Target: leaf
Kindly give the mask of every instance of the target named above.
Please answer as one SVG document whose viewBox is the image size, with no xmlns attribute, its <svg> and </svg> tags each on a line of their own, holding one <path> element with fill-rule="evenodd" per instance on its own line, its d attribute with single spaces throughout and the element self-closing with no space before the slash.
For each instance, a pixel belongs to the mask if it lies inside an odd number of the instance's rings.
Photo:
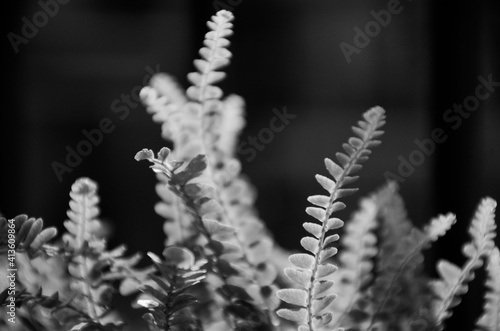
<svg viewBox="0 0 500 331">
<path fill-rule="evenodd" d="M 314 324 L 316 326 L 324 326 L 330 323 L 331 322 L 333 317 L 331 313 L 327 312 L 328 313 L 325 313 L 320 316 L 313 316 L 315 317 Z M 343 331 L 343 329 L 335 329 L 335 331 Z"/>
<path fill-rule="evenodd" d="M 169 297 L 165 294 L 149 285 L 145 284 L 140 286 L 139 287 L 138 289 L 142 292 L 146 293 L 152 296 L 158 300 L 161 303 L 167 302 L 168 298 Z"/>
<path fill-rule="evenodd" d="M 437 265 L 437 270 L 441 277 L 448 283 L 455 283 L 460 279 L 462 272 L 462 270 L 457 266 L 456 265 L 445 260 L 440 260 Z"/>
<path fill-rule="evenodd" d="M 342 147 L 347 154 L 348 155 L 351 157 L 355 156 L 355 155 L 357 152 L 357 150 L 353 147 L 347 143 L 343 143 L 342 146 Z"/>
<path fill-rule="evenodd" d="M 185 184 L 189 181 L 195 178 L 200 176 L 203 171 L 207 168 L 207 156 L 199 154 L 190 161 L 184 170 L 178 172 L 173 174 L 171 181 L 176 184 L 181 185 L 181 186 Z"/>
<path fill-rule="evenodd" d="M 197 303 L 198 301 L 193 295 L 187 294 L 182 294 L 180 295 L 175 297 L 173 301 L 173 306 L 171 310 L 171 314 L 177 311 Z"/>
<path fill-rule="evenodd" d="M 350 175 L 355 173 L 361 170 L 364 167 L 360 164 L 353 164 L 350 168 L 346 173 L 346 174 Z"/>
<path fill-rule="evenodd" d="M 334 181 L 327 177 L 317 174 L 315 177 L 317 181 L 323 188 L 329 192 L 332 192 L 334 189 L 336 184 Z"/>
<path fill-rule="evenodd" d="M 328 247 L 330 248 L 325 248 L 324 250 L 320 252 L 319 257 L 320 255 L 320 263 L 322 263 L 328 259 L 329 258 L 337 254 L 337 248 L 333 247 Z"/>
<path fill-rule="evenodd" d="M 141 299 L 137 301 L 137 303 L 138 305 L 148 309 L 151 308 L 155 308 L 160 306 L 160 304 L 158 301 L 147 299 Z"/>
<path fill-rule="evenodd" d="M 316 239 L 312 237 L 303 237 L 300 242 L 303 247 L 307 250 L 314 254 L 315 254 L 317 250 L 319 245 L 319 241 Z"/>
<path fill-rule="evenodd" d="M 232 227 L 223 224 L 215 220 L 209 219 L 202 219 L 202 221 L 206 229 L 210 235 L 217 235 L 223 237 L 231 236 L 235 235 L 235 229 Z"/>
<path fill-rule="evenodd" d="M 334 283 L 328 280 L 321 280 L 317 282 L 316 282 L 313 288 L 312 294 L 315 299 L 318 295 L 323 293 L 331 288 L 334 284 Z"/>
<path fill-rule="evenodd" d="M 303 324 L 306 323 L 307 317 L 307 313 L 306 309 L 302 308 L 300 309 L 293 310 L 289 309 L 281 309 L 276 312 L 278 316 L 291 321 Z"/>
<path fill-rule="evenodd" d="M 53 227 L 49 228 L 47 228 L 41 231 L 36 237 L 33 241 L 30 246 L 30 248 L 34 250 L 38 250 L 40 248 L 46 243 L 52 239 L 57 235 L 57 229 Z"/>
<path fill-rule="evenodd" d="M 346 205 L 344 203 L 337 201 L 331 205 L 330 210 L 332 212 L 334 212 L 342 210 L 346 208 Z"/>
<path fill-rule="evenodd" d="M 302 224 L 304 225 L 303 226 L 306 231 L 318 238 L 321 236 L 322 230 L 322 226 L 319 225 L 315 223 L 306 222 Z"/>
<path fill-rule="evenodd" d="M 314 314 L 317 314 L 328 307 L 335 299 L 337 297 L 334 295 L 327 295 L 329 296 L 324 296 L 313 300 L 312 307 Z"/>
<path fill-rule="evenodd" d="M 357 192 L 358 190 L 358 188 L 342 188 L 344 189 L 339 189 L 337 192 L 337 196 L 336 194 L 337 199 L 351 195 Z"/>
<path fill-rule="evenodd" d="M 324 241 L 323 244 L 325 247 L 330 244 L 339 240 L 339 238 L 340 238 L 338 234 L 334 234 L 334 235 L 327 236 Z"/>
<path fill-rule="evenodd" d="M 359 149 L 361 148 L 363 144 L 363 140 L 359 139 L 361 138 L 354 137 L 350 137 L 348 141 L 349 144 L 357 149 Z"/>
<path fill-rule="evenodd" d="M 18 227 L 20 223 L 21 224 L 20 228 L 17 232 L 16 241 L 17 241 L 16 245 L 19 245 L 19 243 L 23 242 L 28 234 L 32 226 L 36 219 L 32 218 L 26 219 L 27 217 L 26 215 L 22 215 L 23 217 L 21 218 L 17 218 L 21 221 L 14 222 L 18 225 L 15 227 Z"/>
<path fill-rule="evenodd" d="M 290 255 L 289 260 L 291 263 L 297 267 L 307 269 L 312 269 L 312 268 L 314 264 L 314 257 L 308 254 L 294 254 Z"/>
<path fill-rule="evenodd" d="M 150 160 L 154 159 L 154 153 L 149 149 L 142 149 L 141 151 L 137 152 L 134 158 L 138 161 L 145 160 Z"/>
<path fill-rule="evenodd" d="M 344 224 L 345 223 L 341 220 L 337 218 L 331 218 L 327 220 L 326 225 L 327 229 L 329 230 L 338 229 L 336 228 L 341 228 Z"/>
<path fill-rule="evenodd" d="M 161 163 L 162 162 L 166 161 L 170 153 L 170 149 L 165 147 L 163 147 L 158 153 L 158 159 Z M 149 156 L 149 153 L 148 154 Z"/>
<path fill-rule="evenodd" d="M 316 195 L 312 196 L 309 196 L 307 199 L 309 202 L 317 206 L 325 208 L 329 206 L 330 204 L 330 197 L 322 195 Z"/>
<path fill-rule="evenodd" d="M 307 287 L 310 282 L 312 274 L 311 270 L 301 269 L 289 268 L 285 268 L 284 271 L 285 275 L 292 281 L 299 285 L 304 286 L 302 287 Z"/>
<path fill-rule="evenodd" d="M 324 264 L 322 264 L 318 266 L 317 277 L 320 278 L 328 276 L 337 271 L 338 267 L 332 264 L 328 263 Z"/>
<path fill-rule="evenodd" d="M 430 222 L 430 224 L 425 227 L 424 231 L 428 237 L 432 240 L 437 240 L 437 238 L 443 236 L 451 227 L 456 221 L 456 216 L 450 213 L 445 215 L 439 215 L 437 218 L 433 218 Z"/>
<path fill-rule="evenodd" d="M 334 155 L 336 155 L 337 159 L 342 166 L 342 167 L 346 168 L 351 161 L 351 158 L 346 155 L 346 154 L 339 152 L 338 152 Z"/>
<path fill-rule="evenodd" d="M 327 169 L 334 179 L 337 181 L 341 178 L 344 172 L 344 170 L 338 165 L 330 159 L 329 158 L 325 158 L 325 165 Z"/>
<path fill-rule="evenodd" d="M 326 215 L 326 213 L 324 209 L 315 207 L 307 207 L 306 209 L 306 213 L 320 221 L 323 222 Z"/>
<path fill-rule="evenodd" d="M 307 303 L 307 292 L 303 290 L 299 289 L 281 289 L 276 292 L 276 295 L 283 301 L 288 302 L 286 303 L 297 305 L 302 307 L 306 307 Z"/>
<path fill-rule="evenodd" d="M 193 265 L 195 261 L 194 254 L 187 249 L 179 247 L 172 246 L 166 248 L 163 253 L 167 263 L 183 269 L 190 269 Z"/>
<path fill-rule="evenodd" d="M 43 223 L 42 219 L 37 219 L 31 226 L 25 240 L 23 242 L 25 246 L 30 246 L 31 244 L 39 234 L 41 231 L 43 227 Z"/>
</svg>

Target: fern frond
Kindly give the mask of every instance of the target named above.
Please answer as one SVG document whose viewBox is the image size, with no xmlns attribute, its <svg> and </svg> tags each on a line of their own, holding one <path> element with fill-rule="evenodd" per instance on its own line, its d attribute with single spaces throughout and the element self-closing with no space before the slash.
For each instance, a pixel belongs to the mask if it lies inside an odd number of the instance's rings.
<svg viewBox="0 0 500 331">
<path fill-rule="evenodd" d="M 464 245 L 463 252 L 467 259 L 463 268 L 461 268 L 450 262 L 445 260 L 440 260 L 437 265 L 437 270 L 441 278 L 433 282 L 432 286 L 437 298 L 433 303 L 432 308 L 438 327 L 442 329 L 444 320 L 448 318 L 451 314 L 450 310 L 461 302 L 460 296 L 467 292 L 468 288 L 468 284 L 475 276 L 475 269 L 481 267 L 483 258 L 492 251 L 494 244 L 493 240 L 496 234 L 495 232 L 496 226 L 494 219 L 495 215 L 496 201 L 490 198 L 483 198 L 479 205 L 469 228 L 469 233 L 472 240 Z"/>
<path fill-rule="evenodd" d="M 193 61 L 197 71 L 188 74 L 188 79 L 194 85 L 187 89 L 187 97 L 169 75 L 156 75 L 150 82 L 150 86 L 144 88 L 141 92 L 141 96 L 149 111 L 154 113 L 153 119 L 162 123 L 163 137 L 173 142 L 175 148 L 171 159 L 182 161 L 189 161 L 199 154 L 206 154 L 210 161 L 208 180 L 216 186 L 229 181 L 229 161 L 222 156 L 234 147 L 237 135 L 244 123 L 241 115 L 243 107 L 242 99 L 235 96 L 230 96 L 221 102 L 222 90 L 214 84 L 224 78 L 225 74 L 218 70 L 228 64 L 231 54 L 227 48 L 230 44 L 227 37 L 232 34 L 232 23 L 233 15 L 227 11 L 219 11 L 207 24 L 210 30 L 205 36 L 204 45 L 200 50 L 201 59 Z M 156 210 L 161 216 L 166 217 L 165 230 L 167 237 L 167 244 L 178 244 L 182 242 L 192 242 L 197 233 L 190 226 L 193 222 L 183 206 L 181 201 L 175 196 L 170 199 L 163 188 L 159 188 L 163 202 L 157 205 Z M 220 220 L 226 223 L 231 223 L 226 220 Z M 180 216 L 172 219 L 172 215 Z M 220 205 L 220 199 L 216 199 Z"/>
<path fill-rule="evenodd" d="M 98 219 L 99 211 L 98 205 L 97 184 L 88 178 L 81 178 L 72 185 L 70 207 L 67 214 L 70 219 L 64 222 L 67 231 L 62 237 L 67 247 L 64 247 L 66 253 L 71 259 L 67 269 L 72 278 L 70 286 L 75 295 L 75 301 L 81 308 L 94 322 L 99 323 L 100 318 L 109 310 L 108 305 L 111 299 L 110 293 L 114 292 L 113 282 L 117 280 L 122 281 L 122 294 L 129 294 L 135 290 L 131 285 L 142 283 L 149 272 L 149 268 L 139 271 L 133 269 L 142 257 L 138 254 L 131 257 L 123 257 L 126 247 L 120 246 L 111 251 L 107 251 L 106 239 L 101 237 L 102 225 Z"/>
<path fill-rule="evenodd" d="M 185 164 L 168 160 L 169 149 L 163 148 L 156 158 L 152 151 L 145 149 L 136 154 L 136 160 L 147 160 L 154 164 L 150 167 L 156 172 L 166 176 L 169 189 L 182 199 L 187 209 L 195 221 L 195 225 L 206 240 L 203 246 L 202 253 L 208 261 L 208 267 L 211 272 L 218 277 L 221 282 L 216 291 L 225 300 L 224 314 L 230 318 L 228 325 L 244 327 L 256 326 L 253 320 L 257 320 L 257 326 L 270 323 L 262 311 L 251 302 L 253 298 L 247 293 L 245 277 L 246 271 L 237 265 L 242 256 L 241 247 L 232 243 L 235 236 L 235 228 L 220 222 L 215 217 L 221 214 L 221 207 L 212 197 L 214 192 L 213 188 L 199 181 L 207 167 L 206 156 L 200 155 Z M 255 319 L 248 318 L 248 314 L 255 316 Z"/>
<path fill-rule="evenodd" d="M 367 290 L 371 311 L 367 312 L 370 319 L 369 329 L 377 322 L 386 323 L 389 327 L 396 327 L 402 324 L 409 323 L 411 316 L 417 315 L 431 323 L 432 319 L 427 309 L 430 303 L 430 295 L 426 278 L 423 273 L 423 260 L 422 251 L 427 248 L 435 241 L 449 230 L 456 220 L 454 214 L 440 215 L 433 219 L 422 231 L 412 226 L 406 215 L 401 197 L 395 191 L 396 185 L 392 184 L 392 197 L 380 208 L 381 224 L 381 250 L 378 258 L 377 277 L 373 285 Z M 413 300 L 406 300 L 409 296 Z"/>
<path fill-rule="evenodd" d="M 98 238 L 97 234 L 100 229 L 100 223 L 96 218 L 99 213 L 98 205 L 97 187 L 96 183 L 87 178 L 81 178 L 72 185 L 70 207 L 67 213 L 69 220 L 65 221 L 64 225 L 68 232 L 63 235 L 63 240 L 72 252 L 72 260 L 69 266 L 68 270 L 73 279 L 71 287 L 78 295 L 78 301 L 82 303 L 82 307 L 91 319 L 98 320 L 98 317 L 104 313 L 106 309 L 102 306 L 101 296 L 111 288 L 107 285 L 96 287 L 93 283 L 91 275 L 92 270 L 96 264 L 97 256 L 104 251 L 105 245 L 104 240 Z"/>
<path fill-rule="evenodd" d="M 53 227 L 43 229 L 43 220 L 41 219 L 28 218 L 27 215 L 19 215 L 12 219 L 8 220 L 0 216 L 0 254 L 8 252 L 8 251 L 21 253 L 26 252 L 31 259 L 35 257 L 43 252 L 47 253 L 47 247 L 44 246 L 57 235 L 57 229 Z"/>
<path fill-rule="evenodd" d="M 326 261 L 337 253 L 337 249 L 329 245 L 339 239 L 338 235 L 327 235 L 328 231 L 342 227 L 343 223 L 339 218 L 330 218 L 334 212 L 344 209 L 346 205 L 336 200 L 344 196 L 354 193 L 356 189 L 347 189 L 343 187 L 357 180 L 358 176 L 350 176 L 362 168 L 360 163 L 367 160 L 372 148 L 378 145 L 381 141 L 375 139 L 384 133 L 379 129 L 385 124 L 385 111 L 379 107 L 374 107 L 363 114 L 364 120 L 358 122 L 359 127 L 353 127 L 353 131 L 358 137 L 349 138 L 349 144 L 344 144 L 344 148 L 347 154 L 341 153 L 336 154 L 339 164 L 329 159 L 325 159 L 325 166 L 334 180 L 317 174 L 316 179 L 323 188 L 328 191 L 329 196 L 311 196 L 307 200 L 318 207 L 307 207 L 306 212 L 321 224 L 307 222 L 302 225 L 313 237 L 303 237 L 300 244 L 311 253 L 294 254 L 290 256 L 290 261 L 295 267 L 285 271 L 291 280 L 295 282 L 302 288 L 296 289 L 284 289 L 277 292 L 278 297 L 283 301 L 301 308 L 295 310 L 285 309 L 278 310 L 277 314 L 283 318 L 296 322 L 300 325 L 298 330 L 318 330 L 332 321 L 332 314 L 323 312 L 334 299 L 334 295 L 325 295 L 326 291 L 332 287 L 331 275 L 336 271 L 337 267 Z"/>
<path fill-rule="evenodd" d="M 487 272 L 487 282 L 486 280 L 487 291 L 485 295 L 485 299 L 484 310 L 476 325 L 476 331 L 496 331 L 500 326 L 500 252 L 497 246 L 495 247 L 488 256 L 486 268 Z"/>
<path fill-rule="evenodd" d="M 262 286 L 268 286 L 272 284 L 277 274 L 276 268 L 267 261 L 272 251 L 272 240 L 266 232 L 265 228 L 252 209 L 252 193 L 248 183 L 240 176 L 241 164 L 234 156 L 237 137 L 244 125 L 244 103 L 242 98 L 232 95 L 222 100 L 222 90 L 214 85 L 226 75 L 219 70 L 229 63 L 231 55 L 227 48 L 230 44 L 227 38 L 232 34 L 232 13 L 225 11 L 220 11 L 207 23 L 210 30 L 205 36 L 204 47 L 200 49 L 201 59 L 193 61 L 198 71 L 189 74 L 188 78 L 193 84 L 187 91 L 188 101 L 169 76 L 156 76 L 142 92 L 143 99 L 149 110 L 155 113 L 155 120 L 165 122 L 164 126 L 175 128 L 169 136 L 175 147 L 169 159 L 188 162 L 196 157 L 193 153 L 206 154 L 208 161 L 207 184 L 214 187 L 213 203 L 219 206 L 219 212 L 211 217 L 228 226 L 235 228 L 235 235 L 231 242 L 241 250 L 241 259 L 236 263 L 247 271 L 248 284 L 257 296 L 256 300 L 264 301 L 271 298 L 264 298 L 256 293 L 269 293 L 268 288 L 255 288 L 255 284 Z M 163 200 L 155 208 L 158 214 L 165 218 L 164 230 L 167 235 L 166 245 L 181 244 L 195 245 L 200 232 L 192 225 L 196 223 L 187 211 L 181 199 L 168 190 L 165 180 L 161 179 L 156 191 Z"/>
<path fill-rule="evenodd" d="M 336 288 L 337 297 L 334 301 L 329 309 L 332 313 L 333 317 L 331 324 L 333 328 L 345 326 L 345 319 L 361 296 L 363 289 L 372 281 L 373 275 L 373 264 L 372 259 L 377 253 L 376 241 L 377 241 L 374 231 L 377 226 L 378 207 L 373 198 L 362 198 L 360 205 L 360 210 L 353 215 L 352 219 L 347 222 L 342 239 L 342 247 L 343 249 L 339 255 L 340 266 L 339 270 L 332 275 L 334 282 L 341 285 Z"/>
<path fill-rule="evenodd" d="M 187 98 L 173 77 L 163 73 L 153 75 L 148 86 L 144 87 L 140 93 L 141 100 L 146 107 L 147 111 L 153 115 L 153 120 L 158 123 L 162 124 L 162 137 L 167 140 L 175 142 L 179 142 L 182 131 L 185 125 L 183 125 L 186 121 L 186 113 L 182 112 L 184 106 L 187 102 Z"/>
</svg>

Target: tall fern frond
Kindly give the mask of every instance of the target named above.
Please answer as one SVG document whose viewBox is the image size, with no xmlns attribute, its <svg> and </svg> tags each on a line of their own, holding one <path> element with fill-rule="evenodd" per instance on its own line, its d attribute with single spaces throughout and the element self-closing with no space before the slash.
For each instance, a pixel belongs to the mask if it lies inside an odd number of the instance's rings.
<svg viewBox="0 0 500 331">
<path fill-rule="evenodd" d="M 496 201 L 490 198 L 483 198 L 479 205 L 469 228 L 469 233 L 471 237 L 471 242 L 465 244 L 463 248 L 463 253 L 467 259 L 463 268 L 445 260 L 440 260 L 437 265 L 437 270 L 441 278 L 433 282 L 432 286 L 437 298 L 434 300 L 432 308 L 437 325 L 440 329 L 444 328 L 443 323 L 451 314 L 450 310 L 461 302 L 460 296 L 467 292 L 468 288 L 468 284 L 475 276 L 475 269 L 479 268 L 483 264 L 482 259 L 491 252 L 494 247 L 494 241 L 496 226 L 494 217 L 495 215 Z"/>
<path fill-rule="evenodd" d="M 325 165 L 333 180 L 321 175 L 316 175 L 317 182 L 328 192 L 330 196 L 318 195 L 309 197 L 307 200 L 318 207 L 307 207 L 306 212 L 321 224 L 307 222 L 302 225 L 312 236 L 303 237 L 300 244 L 310 253 L 302 254 L 294 254 L 290 256 L 290 261 L 295 267 L 284 270 L 288 277 L 302 288 L 288 289 L 282 289 L 277 292 L 278 297 L 285 302 L 300 307 L 297 309 L 281 309 L 276 312 L 281 317 L 298 323 L 300 331 L 320 329 L 332 320 L 332 314 L 322 312 L 335 300 L 335 295 L 324 295 L 333 286 L 331 275 L 337 270 L 336 266 L 326 261 L 337 253 L 337 249 L 329 245 L 339 239 L 338 234 L 326 235 L 329 231 L 343 226 L 343 222 L 337 218 L 330 218 L 334 212 L 344 209 L 345 205 L 337 199 L 354 193 L 356 189 L 343 187 L 356 181 L 359 176 L 350 176 L 362 168 L 360 163 L 367 160 L 372 148 L 381 143 L 375 139 L 384 133 L 379 129 L 385 124 L 385 111 L 380 107 L 374 107 L 363 114 L 364 120 L 358 122 L 359 127 L 353 127 L 353 131 L 358 137 L 350 138 L 348 144 L 342 145 L 347 154 L 341 153 L 336 154 L 339 165 L 330 159 L 325 159 Z"/>
<path fill-rule="evenodd" d="M 213 187 L 213 203 L 219 206 L 217 215 L 211 215 L 214 220 L 235 229 L 233 238 L 227 241 L 238 247 L 242 257 L 232 262 L 246 272 L 239 285 L 244 288 L 248 288 L 255 300 L 268 310 L 270 318 L 275 316 L 271 312 L 276 308 L 277 302 L 273 283 L 277 276 L 276 268 L 269 261 L 273 248 L 273 241 L 268 234 L 263 223 L 256 215 L 253 209 L 253 192 L 249 184 L 241 175 L 241 164 L 235 157 L 235 149 L 238 136 L 245 123 L 244 118 L 244 101 L 240 96 L 230 95 L 224 99 L 222 90 L 214 85 L 225 77 L 225 73 L 219 70 L 230 63 L 231 54 L 227 47 L 231 44 L 227 38 L 232 34 L 232 26 L 233 14 L 227 11 L 218 11 L 207 24 L 210 30 L 205 36 L 204 45 L 200 50 L 201 59 L 193 61 L 197 71 L 188 74 L 188 79 L 193 85 L 187 89 L 186 98 L 182 96 L 172 79 L 167 76 L 158 76 L 151 80 L 149 87 L 143 89 L 142 96 L 150 112 L 154 112 L 154 119 L 172 123 L 163 125 L 169 127 L 175 125 L 177 131 L 169 136 L 175 145 L 169 159 L 188 162 L 196 157 L 192 153 L 206 154 L 208 164 L 206 174 L 207 184 Z M 196 245 L 198 238 L 196 222 L 176 195 L 169 191 L 164 178 L 160 180 L 157 190 L 163 201 L 156 205 L 156 212 L 167 220 L 164 227 L 167 238 L 166 245 L 182 244 Z"/>
<path fill-rule="evenodd" d="M 497 246 L 491 252 L 488 257 L 486 268 L 488 277 L 486 282 L 487 290 L 485 297 L 484 311 L 476 325 L 476 331 L 497 331 L 500 327 L 500 252 Z"/>
<path fill-rule="evenodd" d="M 230 174 L 227 160 L 221 155 L 234 147 L 236 137 L 242 126 L 242 99 L 235 96 L 230 96 L 221 102 L 222 90 L 214 84 L 223 79 L 226 74 L 218 70 L 229 64 L 231 54 L 227 48 L 230 44 L 227 38 L 232 34 L 232 24 L 233 14 L 227 11 L 219 11 L 207 24 L 210 30 L 205 36 L 204 45 L 200 50 L 201 59 L 193 61 L 197 71 L 188 74 L 188 79 L 194 85 L 188 88 L 186 95 L 182 92 L 173 79 L 167 75 L 156 75 L 151 79 L 150 84 L 141 91 L 141 97 L 149 112 L 153 113 L 153 119 L 162 123 L 162 134 L 164 138 L 173 142 L 174 146 L 171 156 L 171 160 L 189 161 L 199 154 L 205 154 L 209 159 L 209 181 L 216 185 L 227 182 Z M 167 244 L 179 244 L 192 241 L 197 234 L 189 224 L 193 223 L 178 197 L 169 195 L 160 179 L 159 186 L 157 190 L 163 201 L 156 206 L 157 213 L 166 218 L 165 231 L 167 235 Z M 171 218 L 172 214 L 180 217 Z M 221 221 L 228 223 L 227 219 Z"/>
</svg>

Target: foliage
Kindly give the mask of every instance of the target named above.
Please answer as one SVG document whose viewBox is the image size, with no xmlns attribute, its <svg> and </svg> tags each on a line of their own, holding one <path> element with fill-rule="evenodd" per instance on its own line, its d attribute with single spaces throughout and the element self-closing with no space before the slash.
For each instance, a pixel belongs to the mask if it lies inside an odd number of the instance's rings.
<svg viewBox="0 0 500 331">
<path fill-rule="evenodd" d="M 232 13 L 220 10 L 208 23 L 209 31 L 200 50 L 200 59 L 193 61 L 197 70 L 187 76 L 192 85 L 185 91 L 167 74 L 157 74 L 141 92 L 142 100 L 155 121 L 161 124 L 161 134 L 173 148 L 163 148 L 156 154 L 148 148 L 138 152 L 134 159 L 149 161 L 158 179 L 156 190 L 161 200 L 154 209 L 162 219 L 166 239 L 163 254 L 147 253 L 153 263 L 148 267 L 137 269 L 141 254 L 125 257 L 125 246 L 108 249 L 103 224 L 99 219 L 97 184 L 89 178 L 78 179 L 71 187 L 68 218 L 64 223 L 65 233 L 58 239 L 55 227 L 44 228 L 42 220 L 20 215 L 10 219 L 0 217 L 0 266 L 17 277 L 0 277 L 0 328 L 11 330 L 126 330 L 121 317 L 111 306 L 113 296 L 134 294 L 137 308 L 144 310 L 144 326 L 152 330 L 364 330 L 441 330 L 479 268 L 486 262 L 487 277 L 484 310 L 477 322 L 477 330 L 497 331 L 500 327 L 500 253 L 494 243 L 496 202 L 491 198 L 482 198 L 469 228 L 471 240 L 462 247 L 466 260 L 463 268 L 443 259 L 437 263 L 438 280 L 428 277 L 423 266 L 424 251 L 447 232 L 456 221 L 454 214 L 438 215 L 420 230 L 408 218 L 396 184 L 391 182 L 361 200 L 359 210 L 346 220 L 342 238 L 336 233 L 345 223 L 333 214 L 347 206 L 339 199 L 356 192 L 357 188 L 347 187 L 359 178 L 356 174 L 379 142 L 385 120 L 385 111 L 380 106 L 369 109 L 353 129 L 354 135 L 343 146 L 344 152 L 336 154 L 337 163 L 326 157 L 325 164 L 329 176 L 316 175 L 316 180 L 328 194 L 310 196 L 306 213 L 316 219 L 302 224 L 308 234 L 299 241 L 306 253 L 285 253 L 277 245 L 254 209 L 255 194 L 253 188 L 241 172 L 241 165 L 235 155 L 238 136 L 244 124 L 244 101 L 234 94 L 224 98 L 222 90 L 214 85 L 225 77 L 222 68 L 230 63 L 229 38 L 232 33 Z"/>
</svg>

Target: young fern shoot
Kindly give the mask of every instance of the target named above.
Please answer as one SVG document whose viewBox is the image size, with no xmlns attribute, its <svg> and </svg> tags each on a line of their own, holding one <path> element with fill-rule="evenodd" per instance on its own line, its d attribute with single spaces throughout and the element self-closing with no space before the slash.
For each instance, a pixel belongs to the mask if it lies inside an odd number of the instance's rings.
<svg viewBox="0 0 500 331">
<path fill-rule="evenodd" d="M 290 256 L 290 262 L 296 267 L 285 269 L 285 273 L 291 281 L 303 288 L 278 290 L 277 295 L 282 301 L 300 307 L 296 309 L 280 309 L 277 313 L 280 317 L 297 322 L 299 326 L 298 331 L 311 331 L 320 329 L 332 320 L 332 313 L 322 311 L 335 300 L 335 295 L 324 295 L 333 285 L 330 276 L 337 270 L 336 266 L 326 261 L 337 253 L 337 249 L 328 245 L 340 239 L 337 234 L 327 235 L 328 231 L 342 227 L 344 222 L 337 218 L 330 218 L 333 213 L 345 208 L 345 204 L 337 200 L 343 197 L 354 193 L 357 189 L 343 187 L 349 184 L 355 182 L 360 176 L 350 176 L 362 168 L 361 163 L 367 160 L 372 148 L 381 143 L 375 139 L 384 133 L 380 129 L 385 123 L 385 111 L 380 107 L 374 107 L 363 114 L 364 120 L 358 122 L 358 127 L 351 128 L 358 137 L 351 137 L 343 147 L 347 154 L 341 153 L 335 154 L 340 165 L 329 159 L 325 159 L 325 165 L 333 180 L 321 175 L 316 175 L 316 179 L 321 186 L 329 192 L 329 196 L 320 195 L 310 196 L 307 200 L 318 207 L 307 207 L 306 213 L 318 220 L 321 224 L 306 222 L 302 225 L 306 231 L 313 235 L 302 238 L 301 244 L 309 253 L 294 254 Z"/>
</svg>

